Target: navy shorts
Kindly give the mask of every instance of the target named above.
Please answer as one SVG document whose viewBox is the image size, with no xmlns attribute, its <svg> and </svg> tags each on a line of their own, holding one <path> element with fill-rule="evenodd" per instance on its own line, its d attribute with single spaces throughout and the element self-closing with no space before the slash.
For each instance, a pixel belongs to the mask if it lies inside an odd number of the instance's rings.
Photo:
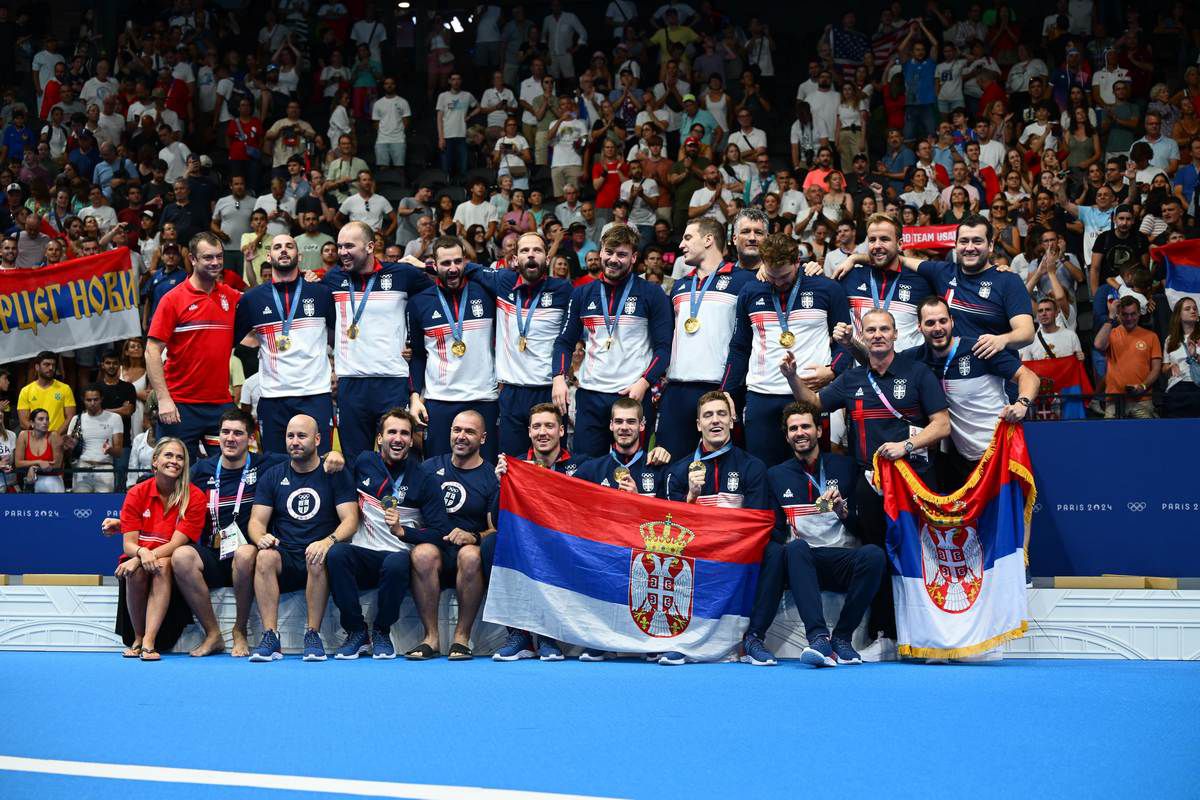
<svg viewBox="0 0 1200 800">
<path fill-rule="evenodd" d="M 198 460 L 204 440 L 208 438 L 214 443 L 219 432 L 220 416 L 235 406 L 231 403 L 200 404 L 196 403 L 176 403 L 180 419 L 178 423 L 166 424 L 156 420 L 156 437 L 160 439 L 166 437 L 175 437 L 183 441 L 193 465 Z M 216 449 L 208 448 L 209 452 L 216 452 Z"/>
<path fill-rule="evenodd" d="M 282 562 L 282 566 L 278 576 L 279 593 L 283 594 L 305 589 L 307 584 L 308 572 L 304 551 L 296 551 L 279 549 Z"/>
<path fill-rule="evenodd" d="M 373 450 L 380 417 L 394 407 L 406 408 L 410 394 L 408 378 L 374 377 L 340 377 L 338 383 L 338 433 L 341 450 L 348 464 L 352 464 L 358 453 Z"/>
<path fill-rule="evenodd" d="M 505 385 L 500 388 L 498 429 L 499 433 L 499 451 L 507 454 L 524 456 L 530 445 L 528 434 L 529 412 L 533 406 L 551 401 L 551 386 L 529 386 Z"/>
<path fill-rule="evenodd" d="M 218 551 L 206 545 L 197 543 L 188 544 L 195 549 L 202 563 L 202 574 L 208 588 L 213 589 L 233 586 L 232 566 L 234 561 L 233 557 L 224 560 L 220 559 Z"/>
<path fill-rule="evenodd" d="M 321 437 L 318 451 L 321 455 L 331 451 L 333 439 L 333 423 L 334 413 L 331 393 L 322 395 L 260 398 L 257 408 L 262 449 L 267 452 L 286 453 L 286 426 L 294 415 L 307 414 L 316 420 Z"/>
</svg>

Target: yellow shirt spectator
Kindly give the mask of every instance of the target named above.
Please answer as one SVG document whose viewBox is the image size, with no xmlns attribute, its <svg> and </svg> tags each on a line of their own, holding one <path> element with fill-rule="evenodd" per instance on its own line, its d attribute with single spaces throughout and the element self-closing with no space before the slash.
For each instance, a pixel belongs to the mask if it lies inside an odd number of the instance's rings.
<svg viewBox="0 0 1200 800">
<path fill-rule="evenodd" d="M 44 409 L 50 414 L 49 431 L 63 431 L 69 418 L 74 416 L 76 409 L 76 402 L 70 387 L 61 381 L 54 380 L 46 387 L 35 381 L 23 387 L 19 394 L 17 407 L 23 423 L 34 409 Z"/>
</svg>

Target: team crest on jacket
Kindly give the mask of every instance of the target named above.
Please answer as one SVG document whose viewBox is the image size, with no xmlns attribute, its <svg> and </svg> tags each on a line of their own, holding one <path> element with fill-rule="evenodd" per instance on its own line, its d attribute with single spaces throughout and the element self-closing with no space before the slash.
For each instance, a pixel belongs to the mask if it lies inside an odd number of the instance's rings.
<svg viewBox="0 0 1200 800">
<path fill-rule="evenodd" d="M 655 489 L 654 473 L 650 472 L 642 472 L 641 477 L 642 491 L 645 493 L 653 493 Z"/>
<path fill-rule="evenodd" d="M 971 369 L 970 357 L 964 355 L 958 359 L 957 363 L 960 376 L 969 376 Z"/>
<path fill-rule="evenodd" d="M 801 307 L 805 309 L 814 307 L 814 297 L 812 292 L 803 292 L 801 295 Z"/>
<path fill-rule="evenodd" d="M 931 600 L 939 609 L 948 613 L 963 613 L 971 608 L 981 592 L 984 574 L 983 553 L 975 528 L 967 526 L 938 528 L 925 523 L 921 528 L 920 537 L 922 556 L 922 577 L 925 588 Z"/>
<path fill-rule="evenodd" d="M 637 296 L 631 296 L 626 301 L 624 308 L 624 314 L 631 315 L 635 312 L 637 303 Z"/>
<path fill-rule="evenodd" d="M 484 312 L 482 299 L 471 299 L 470 305 L 473 317 L 478 318 L 482 317 Z"/>
<path fill-rule="evenodd" d="M 740 476 L 738 472 L 728 472 L 726 483 L 729 491 L 736 492 L 740 485 Z"/>
<path fill-rule="evenodd" d="M 682 634 L 689 625 L 692 614 L 695 567 L 693 559 L 683 555 L 684 548 L 696 537 L 693 532 L 672 522 L 669 514 L 664 521 L 641 523 L 640 532 L 645 548 L 632 550 L 628 604 L 632 618 L 640 630 L 650 636 L 658 638 L 670 638 Z"/>
<path fill-rule="evenodd" d="M 222 295 L 219 301 L 223 311 L 228 311 L 230 307 L 228 299 L 226 296 Z"/>
<path fill-rule="evenodd" d="M 543 293 L 540 300 L 540 305 L 544 308 L 550 307 L 553 301 L 553 298 L 551 294 Z"/>
<path fill-rule="evenodd" d="M 901 302 L 908 302 L 911 298 L 911 288 L 906 285 L 900 285 L 897 290 L 898 298 Z"/>
<path fill-rule="evenodd" d="M 902 400 L 906 395 L 906 379 L 895 379 L 893 383 L 893 395 L 896 400 Z"/>
<path fill-rule="evenodd" d="M 719 291 L 723 291 L 727 289 L 731 282 L 731 279 L 729 275 L 724 275 L 719 277 L 716 284 L 716 289 Z"/>
<path fill-rule="evenodd" d="M 380 280 L 380 289 L 384 291 L 391 291 L 393 284 L 393 277 L 391 273 L 381 275 Z"/>
<path fill-rule="evenodd" d="M 988 298 L 990 295 L 992 284 L 990 281 L 984 281 L 980 283 L 980 288 L 978 293 L 981 298 Z"/>
<path fill-rule="evenodd" d="M 311 298 L 304 298 L 302 302 L 303 310 L 306 317 L 313 317 L 315 314 L 315 300 Z"/>
</svg>

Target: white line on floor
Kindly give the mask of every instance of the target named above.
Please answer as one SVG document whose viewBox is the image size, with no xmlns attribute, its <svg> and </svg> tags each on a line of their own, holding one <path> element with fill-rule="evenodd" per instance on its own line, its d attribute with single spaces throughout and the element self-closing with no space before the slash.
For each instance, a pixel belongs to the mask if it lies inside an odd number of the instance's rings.
<svg viewBox="0 0 1200 800">
<path fill-rule="evenodd" d="M 593 796 L 459 786 L 448 786 L 256 773 L 222 771 L 29 758 L 0 755 L 0 771 L 12 771 L 110 779 L 258 788 L 272 790 L 318 792 L 356 796 L 399 798 L 414 800 L 457 800 L 468 797 L 484 800 L 606 800 Z"/>
</svg>

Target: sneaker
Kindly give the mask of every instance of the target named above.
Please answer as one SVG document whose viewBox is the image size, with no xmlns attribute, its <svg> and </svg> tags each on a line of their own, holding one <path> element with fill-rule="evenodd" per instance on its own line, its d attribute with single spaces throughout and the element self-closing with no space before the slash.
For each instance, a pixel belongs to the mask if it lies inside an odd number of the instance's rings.
<svg viewBox="0 0 1200 800">
<path fill-rule="evenodd" d="M 396 652 L 390 637 L 390 631 L 379 629 L 373 629 L 371 633 L 371 646 L 373 659 L 389 660 L 396 658 Z"/>
<path fill-rule="evenodd" d="M 250 654 L 248 660 L 252 662 L 266 662 L 283 659 L 280 641 L 277 632 L 273 630 L 265 630 L 258 646 Z"/>
<path fill-rule="evenodd" d="M 801 654 L 801 662 L 814 667 L 834 667 L 838 663 L 834 656 L 829 635 L 821 634 L 811 638 Z"/>
<path fill-rule="evenodd" d="M 677 652 L 668 652 L 661 654 L 657 660 L 658 665 L 671 666 L 677 666 L 685 664 L 687 660 L 684 654 Z"/>
<path fill-rule="evenodd" d="M 836 637 L 831 638 L 831 645 L 835 659 L 839 665 L 857 665 L 862 663 L 862 659 L 860 655 L 853 647 L 849 640 Z"/>
<path fill-rule="evenodd" d="M 493 661 L 513 661 L 534 658 L 535 655 L 531 638 L 527 632 L 515 630 L 511 630 L 504 645 L 493 654 Z"/>
<path fill-rule="evenodd" d="M 745 663 L 757 666 L 772 666 L 778 663 L 773 653 L 768 649 L 760 638 L 752 634 L 747 634 L 743 641 L 744 654 L 740 659 L 741 663 Z"/>
<path fill-rule="evenodd" d="M 361 655 L 370 652 L 369 638 L 365 629 L 361 629 L 348 634 L 343 645 L 336 650 L 334 657 L 338 660 L 355 660 Z"/>
<path fill-rule="evenodd" d="M 645 662 L 650 663 L 656 663 L 662 655 L 659 653 L 648 653 L 643 656 Z"/>
<path fill-rule="evenodd" d="M 866 647 L 860 656 L 864 662 L 872 663 L 898 660 L 897 647 L 895 640 L 885 637 L 880 633 L 876 640 Z"/>
<path fill-rule="evenodd" d="M 606 660 L 607 656 L 607 652 L 597 649 L 587 648 L 579 655 L 578 660 L 582 662 L 601 662 Z"/>
<path fill-rule="evenodd" d="M 317 662 L 326 660 L 326 654 L 319 634 L 316 630 L 309 628 L 304 635 L 304 640 L 303 661 L 310 662 L 308 661 Z"/>
<path fill-rule="evenodd" d="M 540 661 L 560 661 L 564 660 L 564 656 L 557 642 L 552 639 L 546 638 L 540 638 L 537 654 Z"/>
</svg>

